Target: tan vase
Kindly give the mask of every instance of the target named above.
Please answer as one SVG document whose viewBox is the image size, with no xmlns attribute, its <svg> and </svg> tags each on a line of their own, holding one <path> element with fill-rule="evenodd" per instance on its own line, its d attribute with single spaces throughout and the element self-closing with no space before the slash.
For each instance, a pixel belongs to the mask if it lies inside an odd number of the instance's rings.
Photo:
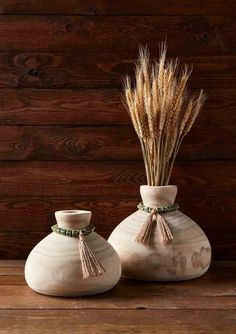
<svg viewBox="0 0 236 334">
<path fill-rule="evenodd" d="M 37 292 L 48 295 L 57 296 L 79 296 L 95 294 L 104 292 L 112 288 L 118 282 L 121 272 L 121 266 L 119 257 L 113 247 L 103 238 L 91 230 L 89 234 L 83 236 L 83 240 L 78 237 L 67 236 L 53 232 L 36 245 L 29 255 L 25 267 L 25 278 L 29 286 Z M 63 211 L 57 211 L 55 214 L 59 231 L 88 229 L 91 216 L 91 211 L 75 210 L 67 210 Z M 80 243 L 81 239 L 86 248 L 86 250 L 93 254 L 94 258 L 103 270 L 99 275 L 83 278 L 84 271 L 82 270 L 84 261 L 80 260 L 86 258 L 87 254 L 83 257 Z"/>
<path fill-rule="evenodd" d="M 171 281 L 186 280 L 198 277 L 204 274 L 209 267 L 211 260 L 211 246 L 206 236 L 200 227 L 191 219 L 178 210 L 160 214 L 167 225 L 172 235 L 173 240 L 167 244 L 161 244 L 160 230 L 157 225 L 158 220 L 152 223 L 151 239 L 148 245 L 144 245 L 135 241 L 140 230 L 151 214 L 140 210 L 138 210 L 120 223 L 113 231 L 108 240 L 111 245 L 115 248 L 120 257 L 122 264 L 122 276 L 127 278 L 144 280 L 149 281 Z M 165 207 L 174 204 L 177 192 L 177 186 L 141 186 L 140 190 L 143 203 L 146 207 Z"/>
</svg>

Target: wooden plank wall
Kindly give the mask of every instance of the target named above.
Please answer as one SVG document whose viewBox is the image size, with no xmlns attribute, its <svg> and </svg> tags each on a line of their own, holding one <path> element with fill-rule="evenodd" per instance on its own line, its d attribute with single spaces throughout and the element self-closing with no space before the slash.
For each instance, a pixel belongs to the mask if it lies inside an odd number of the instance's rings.
<svg viewBox="0 0 236 334">
<path fill-rule="evenodd" d="M 208 0 L 189 1 L 183 0 L 152 1 L 68 0 L 49 1 L 37 0 L 1 0 L 0 5 L 0 253 L 0 258 L 25 258 L 30 249 L 47 233 L 54 222 L 53 214 L 55 210 L 70 208 L 84 208 L 93 210 L 93 221 L 98 231 L 106 237 L 121 220 L 133 211 L 139 200 L 139 185 L 145 183 L 144 171 L 138 142 L 121 102 L 121 76 L 132 72 L 139 44 L 148 45 L 153 56 L 157 56 L 159 42 L 167 38 L 170 56 L 179 56 L 182 62 L 195 63 L 190 85 L 193 91 L 203 87 L 209 96 L 205 109 L 191 133 L 185 141 L 178 157 L 171 182 L 179 186 L 178 200 L 184 212 L 196 220 L 208 235 L 213 247 L 215 259 L 235 259 L 236 254 L 235 193 L 235 157 L 236 53 L 236 1 Z"/>
</svg>

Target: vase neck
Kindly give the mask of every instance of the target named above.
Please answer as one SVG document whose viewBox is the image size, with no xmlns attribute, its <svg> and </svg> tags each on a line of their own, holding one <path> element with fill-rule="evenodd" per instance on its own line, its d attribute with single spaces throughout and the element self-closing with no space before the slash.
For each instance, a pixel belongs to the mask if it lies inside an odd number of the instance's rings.
<svg viewBox="0 0 236 334">
<path fill-rule="evenodd" d="M 74 230 L 79 230 L 84 228 L 89 225 L 91 217 L 91 211 L 79 210 L 65 210 L 61 211 L 56 211 L 55 214 L 56 220 L 59 227 Z"/>
<path fill-rule="evenodd" d="M 160 207 L 174 204 L 177 193 L 177 187 L 173 185 L 167 186 L 150 186 L 144 185 L 140 187 L 140 191 L 143 203 L 145 206 L 154 207 Z"/>
</svg>

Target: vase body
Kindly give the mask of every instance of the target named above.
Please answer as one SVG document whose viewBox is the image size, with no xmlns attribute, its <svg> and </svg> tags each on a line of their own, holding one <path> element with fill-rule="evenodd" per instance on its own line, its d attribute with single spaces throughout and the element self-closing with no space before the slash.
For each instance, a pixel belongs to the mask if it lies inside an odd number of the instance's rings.
<svg viewBox="0 0 236 334">
<path fill-rule="evenodd" d="M 109 237 L 108 241 L 116 250 L 120 257 L 122 265 L 122 276 L 126 278 L 143 280 L 148 281 L 173 281 L 186 280 L 198 277 L 204 274 L 209 267 L 211 260 L 211 249 L 210 244 L 206 236 L 200 227 L 191 219 L 178 210 L 161 214 L 165 221 L 168 225 L 173 237 L 172 242 L 166 245 L 161 244 L 158 230 L 154 223 L 150 242 L 148 246 L 136 242 L 135 239 L 139 231 L 149 216 L 149 213 L 139 210 L 125 219 L 117 226 Z M 141 186 L 140 190 L 143 204 L 148 207 L 162 207 L 174 204 L 177 192 L 177 186 L 165 186 L 161 187 L 155 186 Z"/>
<path fill-rule="evenodd" d="M 25 278 L 29 286 L 37 292 L 48 295 L 57 296 L 79 296 L 90 295 L 104 292 L 111 289 L 118 282 L 121 272 L 121 266 L 119 257 L 115 250 L 106 240 L 93 231 L 84 237 L 87 244 L 92 250 L 97 259 L 102 265 L 105 271 L 102 275 L 83 279 L 81 261 L 78 244 L 78 238 L 61 235 L 55 232 L 52 232 L 35 246 L 29 255 L 25 267 Z M 89 225 L 91 215 L 91 211 L 74 210 L 56 211 L 56 218 L 59 227 L 74 230 L 79 230 L 84 228 Z"/>
</svg>

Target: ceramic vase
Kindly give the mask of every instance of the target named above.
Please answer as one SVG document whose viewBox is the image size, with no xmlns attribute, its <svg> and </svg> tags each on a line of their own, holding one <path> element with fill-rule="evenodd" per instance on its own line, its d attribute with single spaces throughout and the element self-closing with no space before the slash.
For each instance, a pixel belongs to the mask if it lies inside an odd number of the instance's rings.
<svg viewBox="0 0 236 334">
<path fill-rule="evenodd" d="M 126 278 L 143 280 L 148 281 L 173 281 L 186 280 L 198 277 L 204 274 L 207 270 L 211 261 L 211 246 L 206 236 L 200 227 L 191 219 L 178 210 L 173 211 L 161 214 L 171 233 L 173 238 L 168 244 L 162 244 L 160 236 L 160 231 L 153 221 L 151 238 L 148 246 L 139 243 L 135 240 L 140 230 L 150 214 L 139 209 L 120 223 L 113 231 L 108 240 L 111 245 L 115 248 L 120 257 L 122 264 L 122 276 Z M 177 193 L 177 187 L 172 185 L 168 186 L 149 186 L 143 185 L 140 189 L 143 205 L 147 207 L 153 208 L 170 206 L 174 204 Z"/>
<path fill-rule="evenodd" d="M 101 293 L 111 289 L 118 282 L 121 272 L 121 266 L 119 256 L 111 245 L 102 237 L 93 231 L 83 237 L 83 241 L 86 242 L 86 246 L 100 265 L 104 269 L 101 275 L 83 278 L 82 267 L 83 263 L 79 249 L 79 238 L 60 234 L 54 231 L 37 244 L 28 256 L 25 267 L 25 278 L 28 285 L 38 293 L 55 296 L 81 296 Z M 91 212 L 82 210 L 66 210 L 64 211 L 57 211 L 55 214 L 58 226 L 57 230 L 64 231 L 80 231 L 88 228 L 91 216 Z"/>
</svg>

